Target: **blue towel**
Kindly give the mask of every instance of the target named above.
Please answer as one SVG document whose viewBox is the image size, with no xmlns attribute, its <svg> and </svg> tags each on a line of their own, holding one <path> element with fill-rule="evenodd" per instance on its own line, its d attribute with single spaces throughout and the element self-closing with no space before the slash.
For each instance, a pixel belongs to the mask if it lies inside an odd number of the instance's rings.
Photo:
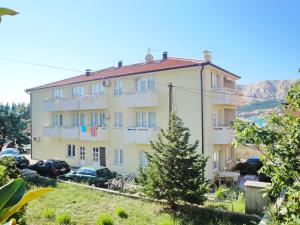
<svg viewBox="0 0 300 225">
<path fill-rule="evenodd" d="M 85 126 L 81 126 L 81 129 L 82 133 L 88 132 L 87 131 L 87 127 Z"/>
</svg>

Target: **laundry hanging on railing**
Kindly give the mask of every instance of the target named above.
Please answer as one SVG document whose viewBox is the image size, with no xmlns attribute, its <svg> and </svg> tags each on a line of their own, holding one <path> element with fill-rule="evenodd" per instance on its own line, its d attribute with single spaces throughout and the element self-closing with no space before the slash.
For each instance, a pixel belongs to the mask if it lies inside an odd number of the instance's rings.
<svg viewBox="0 0 300 225">
<path fill-rule="evenodd" d="M 88 132 L 87 131 L 87 127 L 85 126 L 81 126 L 81 129 L 82 133 Z"/>
<path fill-rule="evenodd" d="M 92 126 L 91 129 L 91 136 L 95 137 L 96 135 L 97 137 L 97 126 Z"/>
</svg>

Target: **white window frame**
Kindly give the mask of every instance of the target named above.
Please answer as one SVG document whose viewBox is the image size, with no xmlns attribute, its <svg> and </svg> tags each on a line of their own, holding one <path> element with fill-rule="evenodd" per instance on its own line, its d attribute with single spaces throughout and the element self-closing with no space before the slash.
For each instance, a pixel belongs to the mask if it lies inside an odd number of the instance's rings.
<svg viewBox="0 0 300 225">
<path fill-rule="evenodd" d="M 156 128 L 156 112 L 136 112 L 135 115 L 135 127 L 140 128 Z M 150 115 L 154 115 L 154 121 L 150 121 L 151 118 Z"/>
<path fill-rule="evenodd" d="M 105 128 L 106 127 L 105 120 L 105 113 L 101 112 L 99 113 L 91 113 L 90 116 L 90 126 L 96 126 Z"/>
<path fill-rule="evenodd" d="M 53 88 L 53 98 L 56 99 L 62 99 L 63 97 L 63 89 L 59 88 L 55 88 L 54 90 Z"/>
<path fill-rule="evenodd" d="M 135 79 L 135 86 L 136 92 L 137 92 L 154 91 L 155 89 L 155 78 L 153 77 L 140 77 Z"/>
<path fill-rule="evenodd" d="M 100 148 L 98 147 L 93 147 L 92 152 L 93 156 L 92 157 L 93 163 L 100 162 Z"/>
<path fill-rule="evenodd" d="M 56 127 L 60 127 L 63 126 L 63 115 L 61 114 L 56 114 L 52 115 L 52 126 Z"/>
<path fill-rule="evenodd" d="M 234 148 L 232 145 L 231 147 L 227 147 L 226 150 L 226 161 L 227 163 L 231 162 L 234 158 Z"/>
<path fill-rule="evenodd" d="M 211 87 L 214 88 L 221 88 L 222 86 L 222 81 L 221 83 L 222 79 L 222 76 L 216 73 L 211 73 Z"/>
<path fill-rule="evenodd" d="M 123 149 L 114 149 L 114 164 L 117 165 L 123 165 L 124 163 L 124 153 Z"/>
<path fill-rule="evenodd" d="M 73 144 L 68 144 L 67 147 L 67 152 L 66 157 L 71 158 L 75 158 L 76 154 L 76 146 Z"/>
<path fill-rule="evenodd" d="M 212 112 L 212 127 L 214 128 L 222 126 L 222 122 L 221 119 L 223 115 L 223 113 L 222 109 L 213 109 Z"/>
<path fill-rule="evenodd" d="M 122 81 L 120 80 L 115 80 L 114 83 L 114 96 L 121 96 L 122 94 Z"/>
<path fill-rule="evenodd" d="M 83 86 L 76 86 L 74 87 L 73 88 L 73 97 L 77 97 L 84 96 L 84 91 L 85 93 L 84 88 Z"/>
<path fill-rule="evenodd" d="M 219 152 L 217 151 L 218 152 L 213 152 L 212 159 L 212 166 L 213 172 L 218 171 L 219 169 Z"/>
<path fill-rule="evenodd" d="M 143 168 L 147 166 L 149 162 L 148 163 L 147 153 L 145 151 L 141 151 L 140 153 L 139 151 L 139 166 Z"/>
<path fill-rule="evenodd" d="M 85 148 L 86 147 L 82 146 L 80 148 L 80 159 L 81 161 L 85 161 Z"/>
<path fill-rule="evenodd" d="M 83 113 L 74 113 L 73 116 L 73 126 L 78 127 L 85 126 L 86 122 L 85 124 L 85 114 Z"/>
<path fill-rule="evenodd" d="M 100 83 L 91 84 L 91 95 L 104 95 L 105 91 L 105 87 L 104 87 L 102 82 Z"/>
<path fill-rule="evenodd" d="M 115 112 L 114 115 L 114 127 L 117 128 L 122 128 L 123 126 L 123 113 L 119 112 Z"/>
</svg>

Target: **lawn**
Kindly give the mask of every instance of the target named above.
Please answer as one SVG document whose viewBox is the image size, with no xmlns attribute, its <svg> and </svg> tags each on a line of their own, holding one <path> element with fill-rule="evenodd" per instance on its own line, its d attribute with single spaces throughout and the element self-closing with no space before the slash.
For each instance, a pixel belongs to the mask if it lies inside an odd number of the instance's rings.
<svg viewBox="0 0 300 225">
<path fill-rule="evenodd" d="M 228 225 L 237 223 L 225 222 L 215 216 L 200 215 L 182 214 L 176 216 L 175 222 L 173 222 L 172 215 L 173 213 L 165 210 L 162 204 L 152 202 L 139 200 L 126 197 L 109 194 L 104 192 L 74 185 L 58 183 L 54 191 L 41 198 L 30 203 L 27 207 L 26 214 L 27 224 L 34 225 L 51 225 L 56 224 L 56 218 L 63 213 L 70 213 L 72 224 L 85 225 L 97 224 L 97 220 L 100 214 L 108 213 L 112 216 L 116 225 L 164 225 L 195 224 L 199 225 L 204 224 L 224 224 Z M 117 208 L 123 208 L 129 216 L 125 219 L 121 219 L 115 212 Z M 49 212 L 55 216 L 48 216 Z"/>
</svg>

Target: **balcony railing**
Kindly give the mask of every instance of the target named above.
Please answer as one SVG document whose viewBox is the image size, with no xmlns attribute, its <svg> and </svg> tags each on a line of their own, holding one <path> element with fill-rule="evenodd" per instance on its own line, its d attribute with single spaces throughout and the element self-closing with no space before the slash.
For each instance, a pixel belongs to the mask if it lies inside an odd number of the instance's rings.
<svg viewBox="0 0 300 225">
<path fill-rule="evenodd" d="M 79 139 L 79 127 L 69 126 L 70 127 L 65 126 L 63 127 L 61 127 L 61 138 L 66 139 L 71 139 L 75 140 Z"/>
<path fill-rule="evenodd" d="M 79 99 L 77 98 L 63 98 L 59 99 L 45 100 L 43 103 L 45 112 L 46 111 L 51 111 L 49 112 L 56 111 L 61 111 L 78 110 L 79 108 Z"/>
<path fill-rule="evenodd" d="M 233 138 L 233 129 L 229 126 L 221 126 L 217 127 L 213 127 L 212 138 L 213 145 L 214 144 L 230 144 L 232 142 Z"/>
<path fill-rule="evenodd" d="M 158 93 L 157 91 L 146 91 L 144 92 L 140 92 L 126 93 L 123 98 L 124 106 L 127 107 L 149 107 L 158 106 L 159 102 Z"/>
<path fill-rule="evenodd" d="M 80 96 L 80 100 L 79 107 L 81 109 L 105 109 L 107 108 L 107 104 L 108 100 L 106 95 L 89 95 L 81 97 Z"/>
<path fill-rule="evenodd" d="M 158 132 L 158 129 L 156 128 L 141 128 L 132 127 L 128 128 L 125 128 L 124 133 L 124 140 L 126 143 L 137 144 L 150 144 L 150 140 L 151 141 L 155 140 Z"/>
<path fill-rule="evenodd" d="M 60 127 L 50 126 L 46 126 L 44 127 L 43 128 L 43 136 L 46 137 L 52 138 L 56 138 L 60 137 Z"/>
<path fill-rule="evenodd" d="M 95 133 L 91 131 L 92 129 L 92 127 L 87 127 L 87 129 L 84 129 L 80 128 L 80 140 L 95 141 L 104 141 L 108 140 L 108 133 L 107 128 L 97 127 L 96 126 L 96 131 Z"/>
<path fill-rule="evenodd" d="M 245 103 L 245 98 L 242 96 L 237 94 L 236 90 L 229 88 L 223 87 L 219 88 L 213 88 L 212 87 L 211 92 L 205 94 L 209 97 L 207 98 L 211 98 L 212 104 L 225 105 L 230 105 L 239 106 Z"/>
</svg>

